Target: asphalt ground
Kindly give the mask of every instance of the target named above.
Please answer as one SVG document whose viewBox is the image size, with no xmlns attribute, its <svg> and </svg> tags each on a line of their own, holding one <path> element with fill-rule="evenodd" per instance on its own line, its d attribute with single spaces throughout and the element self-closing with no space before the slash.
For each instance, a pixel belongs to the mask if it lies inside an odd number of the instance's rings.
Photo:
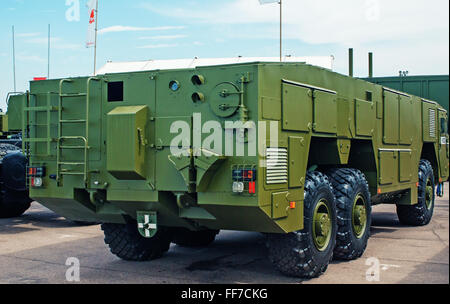
<svg viewBox="0 0 450 304">
<path fill-rule="evenodd" d="M 317 279 L 305 281 L 295 278 L 286 277 L 277 272 L 268 261 L 263 234 L 243 232 L 222 231 L 210 247 L 201 249 L 188 249 L 172 245 L 170 251 L 162 258 L 155 261 L 141 263 L 122 261 L 111 254 L 103 241 L 103 234 L 99 226 L 80 226 L 57 215 L 37 203 L 33 203 L 32 207 L 23 217 L 12 219 L 0 220 L 0 283 L 64 283 L 73 284 L 78 282 L 68 282 L 66 276 L 73 278 L 71 258 L 75 258 L 80 262 L 79 283 L 184 283 L 188 284 L 205 283 L 252 283 L 257 284 L 266 283 L 339 284 L 354 283 L 358 284 L 439 283 L 449 284 L 449 200 L 447 183 L 445 197 L 437 199 L 433 221 L 426 227 L 408 227 L 400 225 L 395 212 L 395 205 L 381 205 L 373 207 L 373 222 L 368 247 L 362 258 L 354 261 L 333 261 L 324 275 Z"/>
</svg>

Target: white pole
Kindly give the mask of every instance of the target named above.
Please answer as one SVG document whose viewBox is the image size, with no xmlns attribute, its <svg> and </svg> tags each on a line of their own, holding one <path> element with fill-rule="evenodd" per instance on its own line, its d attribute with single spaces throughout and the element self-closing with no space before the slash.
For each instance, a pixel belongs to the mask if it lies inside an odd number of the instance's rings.
<svg viewBox="0 0 450 304">
<path fill-rule="evenodd" d="M 282 29 L 282 0 L 279 1 L 280 9 L 280 62 L 284 61 L 283 60 L 282 55 L 282 39 L 283 35 L 281 34 L 283 34 Z"/>
<path fill-rule="evenodd" d="M 12 28 L 12 34 L 13 52 L 13 70 L 14 88 L 14 92 L 16 92 L 17 91 L 16 86 L 16 74 L 15 57 L 15 30 L 13 25 Z"/>
<path fill-rule="evenodd" d="M 51 27 L 49 23 L 48 25 L 48 68 L 47 79 L 50 79 L 50 55 L 51 39 Z"/>
<path fill-rule="evenodd" d="M 96 7 L 95 18 L 95 38 L 94 55 L 94 77 L 96 74 L 96 64 L 97 46 L 97 41 L 98 23 L 98 1 L 100 0 L 97 0 Z"/>
</svg>

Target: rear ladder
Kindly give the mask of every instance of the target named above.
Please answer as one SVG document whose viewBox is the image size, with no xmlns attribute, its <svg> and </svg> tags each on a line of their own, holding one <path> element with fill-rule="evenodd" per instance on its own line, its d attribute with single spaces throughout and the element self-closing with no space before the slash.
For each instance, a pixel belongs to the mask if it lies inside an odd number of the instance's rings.
<svg viewBox="0 0 450 304">
<path fill-rule="evenodd" d="M 58 126 L 57 151 L 57 171 L 56 178 L 58 186 L 62 186 L 62 182 L 63 176 L 82 176 L 85 185 L 88 185 L 89 170 L 88 166 L 89 148 L 90 150 L 89 141 L 89 119 L 90 97 L 90 86 L 92 81 L 97 81 L 101 80 L 95 77 L 90 77 L 87 81 L 87 93 L 64 93 L 63 89 L 64 87 L 64 83 L 71 83 L 74 81 L 69 79 L 64 79 L 60 81 L 59 88 Z M 75 98 L 78 97 L 86 97 L 86 116 L 79 119 L 63 119 L 64 103 L 64 99 Z M 85 124 L 85 136 L 64 136 L 62 133 L 63 126 L 70 124 Z M 62 161 L 62 152 L 65 150 L 81 150 L 83 153 L 82 161 Z M 68 140 L 74 141 L 79 143 L 74 145 L 70 145 L 63 143 Z M 75 169 L 67 169 L 68 166 L 77 168 Z"/>
</svg>

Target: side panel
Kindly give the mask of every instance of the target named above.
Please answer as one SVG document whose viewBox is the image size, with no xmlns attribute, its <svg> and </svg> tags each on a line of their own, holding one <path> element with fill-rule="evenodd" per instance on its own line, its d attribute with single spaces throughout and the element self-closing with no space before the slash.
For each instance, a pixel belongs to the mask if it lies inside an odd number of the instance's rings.
<svg viewBox="0 0 450 304">
<path fill-rule="evenodd" d="M 310 89 L 283 83 L 283 102 L 282 106 L 283 114 L 283 129 L 290 131 L 307 131 L 311 130 L 312 124 L 313 109 L 312 96 L 312 92 Z"/>
<path fill-rule="evenodd" d="M 314 123 L 313 127 L 315 132 L 322 133 L 329 133 L 333 134 L 337 133 L 337 95 L 325 92 L 314 90 Z"/>
<path fill-rule="evenodd" d="M 304 182 L 304 173 L 306 170 L 307 163 L 307 159 L 303 156 L 308 154 L 307 153 L 305 145 L 305 139 L 302 137 L 295 137 L 291 136 L 289 139 L 289 188 L 299 188 L 303 186 Z"/>
<path fill-rule="evenodd" d="M 391 151 L 387 151 L 379 150 L 379 160 L 380 166 L 379 164 L 380 184 L 383 185 L 389 185 L 394 183 L 397 179 L 398 165 L 397 156 L 397 152 Z"/>
<path fill-rule="evenodd" d="M 400 124 L 399 143 L 403 145 L 411 145 L 413 141 L 414 123 L 413 117 L 413 113 L 412 98 L 404 96 L 399 96 Z"/>
<path fill-rule="evenodd" d="M 412 177 L 412 152 L 410 151 L 399 151 L 399 157 L 400 155 L 399 164 L 399 181 L 402 182 L 407 182 L 411 181 Z"/>
<path fill-rule="evenodd" d="M 370 136 L 373 134 L 375 126 L 375 108 L 373 102 L 368 102 L 364 100 L 356 99 L 355 102 L 356 112 L 355 110 L 356 122 L 356 134 L 359 136 Z"/>
<path fill-rule="evenodd" d="M 383 134 L 384 132 L 383 142 L 386 144 L 398 144 L 399 136 L 399 97 L 398 95 L 388 91 L 384 91 L 384 117 Z"/>
</svg>

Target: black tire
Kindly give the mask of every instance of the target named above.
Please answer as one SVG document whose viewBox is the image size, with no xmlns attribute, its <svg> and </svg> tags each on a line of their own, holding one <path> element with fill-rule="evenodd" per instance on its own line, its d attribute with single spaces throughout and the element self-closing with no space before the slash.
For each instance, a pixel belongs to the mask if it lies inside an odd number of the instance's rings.
<svg viewBox="0 0 450 304">
<path fill-rule="evenodd" d="M 308 172 L 306 177 L 304 205 L 304 230 L 293 232 L 286 234 L 268 234 L 268 240 L 269 258 L 276 268 L 282 273 L 289 276 L 298 277 L 308 279 L 317 277 L 324 273 L 332 259 L 336 236 L 337 229 L 335 200 L 331 184 L 326 175 L 318 172 Z M 313 238 L 313 216 L 318 206 L 324 202 L 329 212 L 330 228 L 329 240 L 325 248 L 319 250 Z"/>
<path fill-rule="evenodd" d="M 125 224 L 102 224 L 101 227 L 104 232 L 105 238 L 105 243 L 109 246 L 111 253 L 112 253 L 121 259 L 129 261 L 144 261 L 153 260 L 161 257 L 166 252 L 169 250 L 171 240 L 169 231 L 163 227 L 159 227 L 158 231 L 153 238 L 145 238 L 139 234 L 136 221 Z"/>
<path fill-rule="evenodd" d="M 186 247 L 205 247 L 213 243 L 216 237 L 220 230 L 209 230 L 195 231 L 191 231 L 185 228 L 176 228 L 173 232 L 173 238 L 172 242 L 179 246 Z"/>
<path fill-rule="evenodd" d="M 28 196 L 28 192 L 16 191 L 8 189 L 0 191 L 0 218 L 11 218 L 18 217 L 22 215 L 30 208 L 32 200 Z"/>
<path fill-rule="evenodd" d="M 360 170 L 346 168 L 334 169 L 327 172 L 333 187 L 334 193 L 336 199 L 337 217 L 338 230 L 336 240 L 336 246 L 334 250 L 334 257 L 338 259 L 347 260 L 352 260 L 361 257 L 366 249 L 370 235 L 371 217 L 371 197 L 367 180 L 364 174 Z M 361 210 L 359 218 L 353 213 L 354 209 Z M 365 225 L 356 221 L 364 219 Z"/>
<path fill-rule="evenodd" d="M 435 182 L 433 169 L 431 163 L 427 160 L 421 160 L 419 166 L 419 175 L 418 198 L 417 204 L 413 205 L 397 205 L 397 214 L 400 221 L 403 225 L 418 226 L 424 226 L 429 224 L 433 216 L 435 199 Z M 432 194 L 427 192 L 427 185 L 432 186 Z M 431 198 L 431 206 L 427 206 L 427 198 Z"/>
</svg>

